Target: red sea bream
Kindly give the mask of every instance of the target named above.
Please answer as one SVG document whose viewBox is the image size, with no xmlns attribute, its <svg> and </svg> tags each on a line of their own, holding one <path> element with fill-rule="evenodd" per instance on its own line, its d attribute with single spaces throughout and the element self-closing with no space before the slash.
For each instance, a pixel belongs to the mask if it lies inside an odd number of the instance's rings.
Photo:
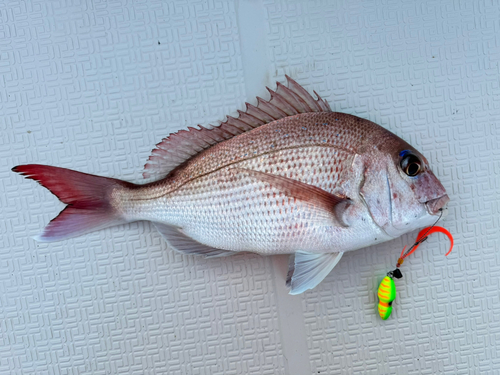
<svg viewBox="0 0 500 375">
<path fill-rule="evenodd" d="M 13 170 L 37 181 L 56 195 L 67 207 L 35 238 L 39 241 L 59 241 L 114 225 L 141 220 L 151 221 L 172 248 L 186 254 L 198 254 L 212 257 L 250 251 L 264 255 L 292 254 L 287 282 L 291 294 L 301 293 L 316 286 L 336 265 L 343 253 L 393 239 L 418 228 L 434 224 L 449 199 L 443 186 L 430 169 L 427 159 L 409 144 L 377 124 L 348 114 L 332 112 L 327 102 L 320 98 L 315 99 L 293 80 L 287 77 L 289 87 L 279 84 L 268 102 L 259 98 L 256 106 L 248 104 L 245 112 L 239 111 L 238 119 L 231 117 L 219 126 L 192 128 L 170 135 L 157 145 L 145 167 L 144 177 L 155 178 L 155 183 L 135 184 L 115 179 L 95 176 L 61 168 L 34 164 L 17 166 Z"/>
</svg>

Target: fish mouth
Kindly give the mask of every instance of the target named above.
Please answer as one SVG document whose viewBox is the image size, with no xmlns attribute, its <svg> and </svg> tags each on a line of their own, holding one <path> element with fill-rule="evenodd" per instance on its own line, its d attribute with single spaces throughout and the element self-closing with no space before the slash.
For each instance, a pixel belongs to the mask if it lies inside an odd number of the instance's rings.
<svg viewBox="0 0 500 375">
<path fill-rule="evenodd" d="M 446 194 L 442 196 L 425 202 L 428 212 L 432 215 L 436 215 L 450 200 L 450 198 Z"/>
</svg>

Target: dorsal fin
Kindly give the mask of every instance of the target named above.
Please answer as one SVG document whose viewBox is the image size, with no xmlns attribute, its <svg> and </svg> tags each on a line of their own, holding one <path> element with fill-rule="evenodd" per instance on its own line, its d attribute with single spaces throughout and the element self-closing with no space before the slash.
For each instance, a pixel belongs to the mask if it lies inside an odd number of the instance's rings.
<svg viewBox="0 0 500 375">
<path fill-rule="evenodd" d="M 190 127 L 186 130 L 182 130 L 172 134 L 162 140 L 152 152 L 144 168 L 143 177 L 159 179 L 164 177 L 175 168 L 203 150 L 228 139 L 260 126 L 279 119 L 300 113 L 317 112 L 327 112 L 331 111 L 328 103 L 315 92 L 318 99 L 314 99 L 304 88 L 288 76 L 286 76 L 288 87 L 278 83 L 276 91 L 267 88 L 272 97 L 267 101 L 257 96 L 257 107 L 246 102 L 246 112 L 238 111 L 239 117 L 228 116 L 226 121 L 217 126 L 204 127 L 198 124 L 198 128 Z"/>
</svg>

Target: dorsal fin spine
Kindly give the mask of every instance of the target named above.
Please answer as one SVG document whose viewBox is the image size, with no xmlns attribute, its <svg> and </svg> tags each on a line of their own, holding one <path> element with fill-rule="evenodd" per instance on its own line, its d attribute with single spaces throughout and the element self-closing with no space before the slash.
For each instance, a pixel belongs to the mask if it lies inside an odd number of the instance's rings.
<svg viewBox="0 0 500 375">
<path fill-rule="evenodd" d="M 269 92 L 271 96 L 270 103 L 277 102 L 276 104 L 280 107 L 284 109 L 284 110 L 289 116 L 294 115 L 299 113 L 299 111 L 290 103 L 282 96 L 276 92 L 266 87 L 266 88 Z"/>
<path fill-rule="evenodd" d="M 257 108 L 261 108 L 264 110 L 268 109 L 267 110 L 266 112 L 270 114 L 274 119 L 275 120 L 288 116 L 285 111 L 276 107 L 276 106 L 272 104 L 268 101 L 266 101 L 260 97 L 257 97 L 258 104 Z M 269 113 L 270 110 L 273 113 Z"/>
<path fill-rule="evenodd" d="M 291 100 L 295 100 L 296 104 L 296 105 L 300 105 L 302 107 L 298 111 L 302 113 L 304 112 L 313 111 L 304 100 L 300 96 L 296 94 L 287 87 L 283 85 L 280 83 L 278 83 L 277 93 L 278 91 L 282 91 L 291 98 L 289 99 Z"/>
<path fill-rule="evenodd" d="M 317 93 L 318 92 L 314 91 L 313 92 L 316 96 L 318 98 L 316 101 L 320 107 L 322 111 L 331 111 L 331 109 L 328 103 L 321 98 Z"/>
<path fill-rule="evenodd" d="M 225 122 L 245 132 L 254 128 L 254 127 L 243 121 L 238 118 L 235 118 L 231 116 L 227 116 L 227 121 Z"/>
<path fill-rule="evenodd" d="M 241 133 L 241 129 L 237 128 L 237 127 L 226 122 L 227 123 L 222 123 L 225 125 L 225 129 L 227 133 L 231 134 L 233 136 L 239 135 Z"/>
<path fill-rule="evenodd" d="M 306 101 L 311 109 L 316 108 L 317 108 L 317 112 L 322 110 L 319 106 L 309 93 L 301 86 L 287 75 L 285 75 L 286 78 L 290 88 L 294 91 Z"/>
<path fill-rule="evenodd" d="M 261 109 L 255 106 L 248 103 L 245 103 L 247 111 L 247 113 L 249 113 L 260 119 L 265 123 L 270 122 L 274 120 L 274 118 L 267 113 L 265 112 Z M 259 114 L 262 117 L 258 117 Z"/>
<path fill-rule="evenodd" d="M 313 92 L 316 96 L 318 98 L 315 102 L 320 106 L 322 112 L 323 111 L 330 112 L 332 111 L 327 101 L 322 99 L 317 93 L 318 92 L 314 91 Z"/>
<path fill-rule="evenodd" d="M 261 120 L 254 116 L 248 113 L 244 112 L 240 110 L 237 110 L 240 119 L 245 119 L 245 123 L 246 122 L 250 124 L 252 123 L 258 126 L 263 125 L 266 123 L 265 121 Z"/>
</svg>

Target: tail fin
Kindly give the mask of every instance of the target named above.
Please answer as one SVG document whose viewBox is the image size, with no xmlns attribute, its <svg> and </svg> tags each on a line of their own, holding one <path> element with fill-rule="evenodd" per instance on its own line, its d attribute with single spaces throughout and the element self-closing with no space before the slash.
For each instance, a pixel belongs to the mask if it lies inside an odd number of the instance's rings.
<svg viewBox="0 0 500 375">
<path fill-rule="evenodd" d="M 67 205 L 61 213 L 46 226 L 43 232 L 33 239 L 42 242 L 51 242 L 79 236 L 86 233 L 127 222 L 111 205 L 111 196 L 116 188 L 133 187 L 133 184 L 115 179 L 96 176 L 67 169 L 43 165 L 32 164 L 28 165 L 15 166 L 12 170 L 38 182 L 58 197 L 61 201 Z"/>
</svg>

